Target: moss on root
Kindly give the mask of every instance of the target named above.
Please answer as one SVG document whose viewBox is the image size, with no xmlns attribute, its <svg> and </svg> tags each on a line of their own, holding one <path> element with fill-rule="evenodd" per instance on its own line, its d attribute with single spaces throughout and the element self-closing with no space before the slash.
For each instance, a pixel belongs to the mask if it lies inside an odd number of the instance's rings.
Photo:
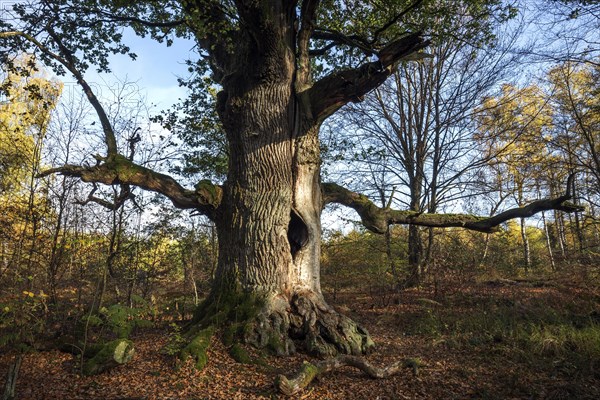
<svg viewBox="0 0 600 400">
<path fill-rule="evenodd" d="M 236 343 L 236 341 L 240 334 L 241 328 L 242 330 L 242 325 L 238 323 L 232 323 L 223 328 L 221 339 L 224 345 L 229 347 Z"/>
<path fill-rule="evenodd" d="M 282 355 L 286 354 L 288 350 L 285 343 L 279 336 L 275 335 L 271 335 L 268 340 L 266 348 L 272 353 L 276 355 Z"/>
<path fill-rule="evenodd" d="M 82 366 L 82 371 L 84 375 L 95 375 L 119 365 L 129 362 L 132 358 L 135 352 L 133 342 L 126 339 L 117 339 L 110 342 L 100 345 L 93 357 L 85 361 Z"/>
<path fill-rule="evenodd" d="M 242 323 L 251 320 L 257 316 L 265 304 L 265 300 L 263 296 L 247 293 L 238 293 L 233 291 L 219 294 L 219 297 L 212 296 L 206 299 L 196 310 L 193 317 L 192 324 L 205 327 L 213 325 L 219 328 L 229 322 L 234 323 Z"/>
<path fill-rule="evenodd" d="M 217 297 L 210 297 L 198 307 L 191 322 L 188 326 L 185 335 L 191 341 L 179 352 L 179 359 L 184 362 L 191 357 L 195 360 L 196 369 L 203 369 L 208 360 L 207 351 L 212 337 L 217 329 L 222 329 L 222 340 L 225 345 L 231 348 L 230 352 L 233 358 L 242 363 L 251 363 L 252 361 L 245 349 L 239 345 L 243 340 L 245 332 L 250 329 L 249 322 L 255 319 L 265 304 L 264 298 L 253 294 L 229 292 L 224 291 Z"/>
<path fill-rule="evenodd" d="M 243 364 L 253 364 L 255 363 L 253 359 L 249 354 L 247 350 L 239 343 L 235 343 L 230 349 L 229 352 L 232 358 L 236 361 Z"/>
<path fill-rule="evenodd" d="M 179 358 L 183 363 L 189 358 L 193 358 L 195 362 L 195 366 L 198 370 L 202 370 L 206 366 L 208 359 L 207 351 L 211 341 L 211 339 L 215 332 L 215 328 L 212 326 L 199 331 L 193 338 L 188 345 L 187 345 L 179 352 Z"/>
<path fill-rule="evenodd" d="M 304 361 L 299 371 L 290 379 L 283 375 L 278 375 L 275 381 L 275 385 L 284 395 L 291 396 L 298 393 L 299 389 L 308 386 L 310 383 L 321 371 L 317 366 L 309 362 Z"/>
<path fill-rule="evenodd" d="M 295 353 L 297 344 L 310 353 L 320 356 L 334 356 L 340 353 L 357 355 L 367 353 L 374 345 L 367 331 L 350 319 L 338 313 L 327 305 L 319 293 L 309 292 L 296 293 L 291 300 L 285 295 L 261 296 L 245 293 L 228 293 L 224 291 L 218 295 L 209 297 L 197 310 L 186 334 L 187 338 L 195 338 L 195 333 L 208 328 L 219 329 L 223 344 L 228 347 L 233 358 L 244 363 L 251 362 L 251 357 L 246 354 L 241 344 L 248 344 L 276 355 L 282 356 Z"/>
</svg>

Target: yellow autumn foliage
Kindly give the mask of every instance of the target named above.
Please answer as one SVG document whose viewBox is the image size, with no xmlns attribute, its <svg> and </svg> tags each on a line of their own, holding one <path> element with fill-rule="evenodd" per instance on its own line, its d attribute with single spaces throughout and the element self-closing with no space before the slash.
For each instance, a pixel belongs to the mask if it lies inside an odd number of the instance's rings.
<svg viewBox="0 0 600 400">
<path fill-rule="evenodd" d="M 14 69 L 7 72 L 2 82 L 2 101 L 0 101 L 0 196 L 18 191 L 20 185 L 30 173 L 32 166 L 39 164 L 40 158 L 41 142 L 45 134 L 53 110 L 57 103 L 62 91 L 62 83 L 51 79 L 40 70 L 35 69 L 35 63 L 30 56 L 22 56 L 16 63 Z"/>
</svg>

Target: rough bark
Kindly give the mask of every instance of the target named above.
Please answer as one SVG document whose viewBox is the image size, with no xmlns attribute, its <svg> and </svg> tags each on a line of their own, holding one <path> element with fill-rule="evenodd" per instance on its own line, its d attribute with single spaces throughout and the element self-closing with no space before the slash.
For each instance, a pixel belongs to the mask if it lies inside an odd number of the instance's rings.
<svg viewBox="0 0 600 400">
<path fill-rule="evenodd" d="M 320 218 L 323 205 L 320 180 L 320 158 L 318 134 L 321 122 L 336 108 L 363 95 L 381 82 L 390 72 L 386 70 L 373 74 L 373 68 L 390 68 L 404 56 L 422 47 L 422 38 L 414 34 L 382 50 L 380 63 L 367 64 L 360 68 L 333 75 L 313 84 L 309 74 L 308 41 L 314 29 L 314 18 L 318 1 L 303 2 L 297 38 L 288 28 L 294 24 L 294 11 L 282 9 L 280 4 L 267 9 L 248 4 L 242 15 L 252 15 L 252 21 L 246 21 L 252 37 L 239 36 L 236 43 L 236 53 L 245 55 L 223 67 L 231 73 L 222 82 L 223 90 L 218 97 L 218 111 L 229 141 L 229 170 L 227 180 L 222 187 L 222 198 L 214 216 L 219 236 L 219 258 L 214 286 L 208 301 L 196 315 L 195 325 L 204 325 L 220 318 L 231 320 L 228 334 L 259 347 L 268 348 L 277 354 L 290 354 L 299 346 L 312 354 L 333 355 L 339 353 L 363 354 L 373 346 L 367 331 L 328 306 L 321 293 L 319 274 L 321 232 Z M 233 311 L 242 309 L 256 309 L 241 317 Z M 350 89 L 347 78 L 354 82 Z M 263 39 L 256 41 L 254 35 L 258 35 Z M 252 300 L 243 294 L 252 294 Z"/>
</svg>

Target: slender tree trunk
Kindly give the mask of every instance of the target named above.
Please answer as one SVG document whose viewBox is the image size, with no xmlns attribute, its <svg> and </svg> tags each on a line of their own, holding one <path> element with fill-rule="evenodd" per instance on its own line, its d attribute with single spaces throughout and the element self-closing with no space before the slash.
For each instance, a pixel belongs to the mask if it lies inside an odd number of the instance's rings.
<svg viewBox="0 0 600 400">
<path fill-rule="evenodd" d="M 548 255 L 550 260 L 551 270 L 556 272 L 556 267 L 553 250 L 552 249 L 552 245 L 545 213 L 543 210 L 541 213 L 543 227 Z M 538 197 L 541 197 L 541 190 L 538 184 L 537 189 Z"/>
<path fill-rule="evenodd" d="M 526 230 L 525 219 L 521 217 L 520 222 L 520 230 L 522 241 L 523 247 L 524 267 L 526 272 L 528 272 L 531 266 L 531 259 L 530 246 Z"/>
<path fill-rule="evenodd" d="M 485 266 L 485 264 L 487 260 L 489 249 L 490 236 L 489 232 L 488 234 L 485 234 L 484 245 L 484 247 L 479 265 L 481 267 Z"/>
<path fill-rule="evenodd" d="M 394 281 L 395 290 L 398 290 L 400 286 L 400 278 L 394 258 L 392 252 L 392 241 L 391 226 L 388 226 L 385 233 L 385 240 L 386 256 Z"/>
<path fill-rule="evenodd" d="M 422 279 L 423 271 L 422 272 L 423 252 L 424 252 L 420 229 L 417 225 L 409 225 L 408 232 L 408 255 L 409 277 L 405 285 L 409 287 L 414 287 L 419 285 Z M 411 188 L 411 200 L 410 209 L 414 211 L 421 211 L 420 203 L 421 191 L 421 183 L 422 175 L 418 173 L 415 181 Z"/>
<path fill-rule="evenodd" d="M 421 265 L 423 253 L 423 247 L 419 227 L 414 225 L 409 225 L 408 234 L 408 261 L 410 272 L 410 276 L 405 284 L 409 287 L 419 286 L 422 276 L 422 265 Z"/>
<path fill-rule="evenodd" d="M 52 236 L 51 253 L 47 271 L 47 275 L 50 291 L 50 299 L 53 304 L 57 304 L 57 276 L 60 268 L 63 263 L 64 248 L 66 243 L 67 236 L 64 230 L 64 224 L 66 223 L 68 216 L 68 211 L 66 202 L 70 189 L 68 185 L 67 178 L 63 176 L 61 184 L 61 192 L 58 197 L 58 213 L 56 217 L 56 223 L 53 230 Z"/>
<path fill-rule="evenodd" d="M 582 256 L 586 247 L 585 238 L 581 221 L 580 222 L 580 217 L 579 213 L 574 213 L 574 217 L 575 223 L 573 227 L 579 246 L 579 250 Z M 579 203 L 576 193 L 577 193 L 577 188 L 575 184 L 575 180 L 573 180 L 571 190 L 573 194 L 574 201 L 575 205 Z"/>
<path fill-rule="evenodd" d="M 556 235 L 558 240 L 557 241 L 559 245 L 560 254 L 563 260 L 566 256 L 567 243 L 564 226 L 564 219 L 562 213 L 558 212 L 559 211 L 554 211 L 554 215 Z"/>
<path fill-rule="evenodd" d="M 552 248 L 549 231 L 547 223 L 544 212 L 541 213 L 542 217 L 542 221 L 544 228 L 544 232 L 546 240 L 546 244 L 550 261 L 552 271 L 556 271 L 556 265 Z"/>
</svg>

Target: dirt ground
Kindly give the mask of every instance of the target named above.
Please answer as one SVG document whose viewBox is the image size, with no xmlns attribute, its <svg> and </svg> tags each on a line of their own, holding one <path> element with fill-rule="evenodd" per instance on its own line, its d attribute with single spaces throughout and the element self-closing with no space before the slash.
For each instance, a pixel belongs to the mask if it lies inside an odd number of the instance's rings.
<svg viewBox="0 0 600 400">
<path fill-rule="evenodd" d="M 416 375 L 411 368 L 385 380 L 370 379 L 357 370 L 345 368 L 324 375 L 296 398 L 305 399 L 600 399 L 600 373 L 595 371 L 593 363 L 584 371 L 566 370 L 560 356 L 530 357 L 519 348 L 498 338 L 490 341 L 460 342 L 453 336 L 443 332 L 416 332 L 410 327 L 435 312 L 444 312 L 449 308 L 459 315 L 485 311 L 486 304 L 508 302 L 516 308 L 527 307 L 528 301 L 544 299 L 549 304 L 564 304 L 577 301 L 582 294 L 573 288 L 538 287 L 504 283 L 497 285 L 481 285 L 454 295 L 455 302 L 433 301 L 433 294 L 425 291 L 406 291 L 390 300 L 361 294 L 345 293 L 329 301 L 342 311 L 361 322 L 369 331 L 377 345 L 376 350 L 366 357 L 374 364 L 383 365 L 408 358 L 420 360 Z M 277 393 L 273 383 L 278 374 L 289 374 L 310 357 L 300 354 L 289 357 L 266 357 L 267 366 L 237 364 L 216 338 L 209 351 L 209 363 L 203 371 L 196 371 L 190 364 L 176 370 L 172 359 L 159 353 L 159 349 L 167 342 L 167 328 L 140 331 L 132 337 L 136 347 L 136 355 L 130 363 L 95 377 L 80 377 L 77 372 L 77 362 L 74 356 L 56 351 L 25 354 L 18 378 L 17 399 L 262 399 L 285 398 Z M 15 355 L 10 353 L 0 355 L 0 388 L 4 387 L 6 372 Z"/>
</svg>

